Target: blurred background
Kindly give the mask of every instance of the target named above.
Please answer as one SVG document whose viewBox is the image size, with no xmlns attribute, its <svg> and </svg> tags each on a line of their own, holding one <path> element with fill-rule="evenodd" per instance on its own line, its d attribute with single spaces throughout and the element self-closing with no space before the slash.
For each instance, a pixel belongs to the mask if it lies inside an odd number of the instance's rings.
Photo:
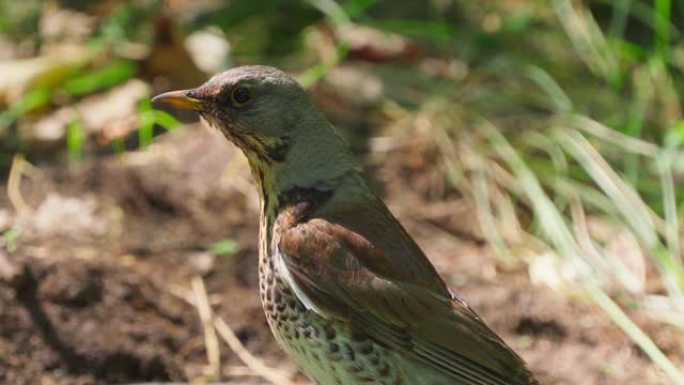
<svg viewBox="0 0 684 385">
<path fill-rule="evenodd" d="M 197 86 L 217 72 L 242 64 L 276 65 L 299 79 L 360 156 L 373 184 L 454 289 L 523 356 L 546 384 L 684 384 L 684 122 L 681 99 L 684 88 L 684 3 L 680 0 L 549 1 L 383 0 L 204 0 L 0 1 L 0 384 L 83 384 L 169 382 L 296 385 L 308 383 L 278 349 L 262 314 L 257 287 L 258 203 L 244 157 L 232 145 L 198 123 L 194 113 L 156 109 L 148 99 L 159 92 Z"/>
</svg>

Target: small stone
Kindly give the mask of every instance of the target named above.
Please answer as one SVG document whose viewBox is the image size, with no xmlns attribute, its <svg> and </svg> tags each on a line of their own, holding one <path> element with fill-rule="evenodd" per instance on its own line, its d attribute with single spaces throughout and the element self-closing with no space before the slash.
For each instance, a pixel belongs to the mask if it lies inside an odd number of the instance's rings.
<svg viewBox="0 0 684 385">
<path fill-rule="evenodd" d="M 190 254 L 188 257 L 190 264 L 194 271 L 196 273 L 200 275 L 206 275 L 214 269 L 215 261 L 215 256 L 208 252 L 203 251 Z"/>
</svg>

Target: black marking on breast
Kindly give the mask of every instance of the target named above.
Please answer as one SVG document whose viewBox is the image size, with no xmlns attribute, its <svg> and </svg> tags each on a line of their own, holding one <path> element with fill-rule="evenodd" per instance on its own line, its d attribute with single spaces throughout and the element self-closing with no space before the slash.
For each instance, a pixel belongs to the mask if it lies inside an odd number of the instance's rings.
<svg viewBox="0 0 684 385">
<path fill-rule="evenodd" d="M 296 187 L 279 193 L 277 200 L 281 207 L 285 207 L 289 208 L 288 222 L 291 226 L 305 221 L 312 217 L 318 207 L 319 207 L 331 198 L 334 192 L 329 190 L 310 188 L 303 188 Z"/>
<path fill-rule="evenodd" d="M 292 205 L 303 202 L 311 202 L 318 205 L 326 201 L 331 198 L 334 192 L 330 189 L 306 188 L 296 186 L 288 190 L 279 193 L 278 200 L 280 202 L 285 206 Z"/>
</svg>

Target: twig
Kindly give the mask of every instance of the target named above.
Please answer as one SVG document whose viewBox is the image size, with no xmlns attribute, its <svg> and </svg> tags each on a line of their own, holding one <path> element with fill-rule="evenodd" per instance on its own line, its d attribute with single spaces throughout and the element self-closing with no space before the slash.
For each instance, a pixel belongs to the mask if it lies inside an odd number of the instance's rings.
<svg viewBox="0 0 684 385">
<path fill-rule="evenodd" d="M 202 324 L 207 355 L 209 366 L 209 374 L 212 379 L 217 379 L 220 375 L 220 353 L 218 339 L 213 324 L 213 313 L 207 295 L 205 286 L 201 277 L 195 276 L 192 280 L 192 286 L 195 298 L 195 307 L 197 308 Z"/>
<path fill-rule="evenodd" d="M 223 368 L 224 375 L 231 377 L 250 377 L 254 376 L 254 372 L 248 367 L 244 365 L 228 365 Z"/>
<path fill-rule="evenodd" d="M 253 375 L 262 377 L 273 385 L 297 385 L 288 379 L 288 375 L 278 370 L 265 365 L 262 360 L 252 355 L 245 347 L 229 326 L 225 322 L 221 317 L 213 315 L 213 322 L 214 327 L 221 337 L 241 361 L 252 371 Z M 173 295 L 183 300 L 194 307 L 198 307 L 196 296 L 193 296 L 176 286 L 171 286 L 169 292 Z M 206 292 L 204 297 L 206 298 Z"/>
<path fill-rule="evenodd" d="M 478 170 L 473 173 L 474 200 L 477 210 L 477 215 L 479 224 L 482 228 L 484 234 L 499 260 L 510 265 L 515 259 L 510 250 L 507 246 L 503 236 L 499 230 L 491 205 L 490 199 L 490 195 L 486 177 L 482 170 Z"/>
<path fill-rule="evenodd" d="M 22 154 L 15 154 L 12 163 L 7 184 L 7 194 L 10 201 L 19 217 L 23 217 L 31 212 L 31 208 L 22 197 L 20 189 L 21 178 L 27 168 L 27 163 Z"/>
<path fill-rule="evenodd" d="M 255 373 L 267 380 L 275 385 L 296 385 L 283 374 L 279 371 L 265 365 L 262 361 L 251 354 L 244 346 L 229 326 L 225 322 L 221 317 L 214 318 L 214 325 L 219 334 L 245 365 Z"/>
</svg>

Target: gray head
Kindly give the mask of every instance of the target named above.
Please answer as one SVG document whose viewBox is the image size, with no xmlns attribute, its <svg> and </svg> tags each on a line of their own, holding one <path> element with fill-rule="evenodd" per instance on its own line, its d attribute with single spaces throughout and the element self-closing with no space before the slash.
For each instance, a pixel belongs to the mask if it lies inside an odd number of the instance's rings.
<svg viewBox="0 0 684 385">
<path fill-rule="evenodd" d="M 261 66 L 243 66 L 216 75 L 199 87 L 188 90 L 168 92 L 157 96 L 153 100 L 182 108 L 196 110 L 210 126 L 217 128 L 246 154 L 255 178 L 261 184 L 267 183 L 277 191 L 295 187 L 307 188 L 333 183 L 335 178 L 353 170 L 358 171 L 358 167 L 345 142 L 315 106 L 310 97 L 297 81 L 287 74 L 273 67 Z"/>
</svg>

